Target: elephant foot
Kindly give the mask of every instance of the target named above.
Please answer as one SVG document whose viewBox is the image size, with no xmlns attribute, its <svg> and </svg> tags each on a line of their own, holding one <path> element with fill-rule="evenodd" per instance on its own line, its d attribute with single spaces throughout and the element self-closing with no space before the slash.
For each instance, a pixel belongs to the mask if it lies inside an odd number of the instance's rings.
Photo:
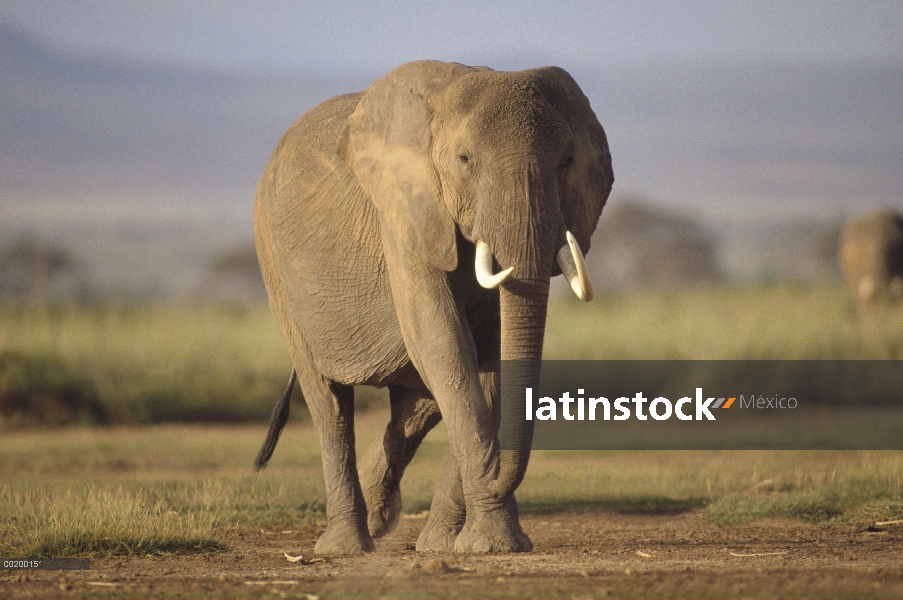
<svg viewBox="0 0 903 600">
<path fill-rule="evenodd" d="M 402 510 L 402 501 L 398 479 L 392 476 L 388 458 L 385 448 L 392 445 L 385 441 L 387 433 L 383 433 L 372 442 L 357 466 L 364 500 L 368 511 L 367 520 L 369 534 L 374 538 L 382 537 L 395 529 L 400 521 Z"/>
<path fill-rule="evenodd" d="M 436 552 L 452 552 L 454 548 L 455 542 L 463 526 L 463 512 L 460 519 L 454 518 L 442 518 L 434 517 L 435 512 L 431 511 L 426 525 L 418 538 L 416 545 L 416 551 L 421 552 L 429 551 Z"/>
<path fill-rule="evenodd" d="M 532 551 L 533 547 L 531 540 L 524 532 L 519 524 L 516 504 L 512 496 L 502 507 L 486 512 L 481 512 L 473 516 L 469 512 L 467 520 L 457 537 L 453 549 L 455 553 L 492 553 L 525 552 Z"/>
<path fill-rule="evenodd" d="M 363 527 L 356 526 L 350 523 L 336 523 L 328 525 L 326 531 L 318 538 L 314 550 L 316 554 L 340 555 L 357 554 L 376 551 L 373 540 Z"/>
<path fill-rule="evenodd" d="M 472 525 L 467 523 L 455 540 L 453 548 L 454 553 L 472 553 L 477 554 L 492 553 L 525 552 L 532 551 L 533 547 L 531 540 L 522 530 L 517 522 L 512 524 L 477 520 Z"/>
<path fill-rule="evenodd" d="M 402 510 L 402 500 L 400 490 L 397 486 L 386 487 L 376 486 L 373 489 L 363 491 L 368 511 L 368 531 L 373 538 L 379 538 L 395 530 L 400 521 Z"/>
</svg>

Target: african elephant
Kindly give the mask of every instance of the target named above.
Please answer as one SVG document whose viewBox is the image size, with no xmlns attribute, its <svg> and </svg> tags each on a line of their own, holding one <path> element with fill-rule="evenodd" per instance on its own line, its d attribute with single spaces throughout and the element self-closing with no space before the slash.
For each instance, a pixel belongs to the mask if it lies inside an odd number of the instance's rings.
<svg viewBox="0 0 903 600">
<path fill-rule="evenodd" d="M 302 116 L 283 137 L 259 180 L 254 211 L 257 252 L 271 307 L 281 327 L 295 369 L 287 391 L 276 407 L 266 440 L 254 466 L 266 465 L 288 414 L 288 397 L 296 375 L 319 435 L 327 490 L 327 527 L 316 543 L 316 553 L 352 553 L 374 550 L 372 538 L 391 530 L 401 514 L 399 480 L 425 434 L 443 418 L 449 431 L 450 449 L 417 549 L 466 552 L 529 551 L 533 546 L 519 525 L 514 492 L 526 472 L 532 431 L 523 420 L 512 429 L 513 443 L 500 451 L 498 414 L 512 391 L 538 382 L 551 277 L 563 272 L 578 295 L 588 301 L 593 295 L 583 258 L 614 180 L 606 136 L 578 85 L 565 71 L 554 66 L 512 73 L 429 60 L 401 65 L 360 93 L 333 97 Z M 353 423 L 353 385 L 389 386 L 391 414 L 390 423 L 356 466 Z M 500 374 L 501 360 L 525 366 Z"/>
<path fill-rule="evenodd" d="M 888 210 L 880 210 L 865 216 L 851 219 L 845 224 L 840 238 L 839 253 L 841 268 L 851 294 L 860 305 L 867 305 L 879 300 L 893 300 L 903 297 L 903 216 Z"/>
</svg>

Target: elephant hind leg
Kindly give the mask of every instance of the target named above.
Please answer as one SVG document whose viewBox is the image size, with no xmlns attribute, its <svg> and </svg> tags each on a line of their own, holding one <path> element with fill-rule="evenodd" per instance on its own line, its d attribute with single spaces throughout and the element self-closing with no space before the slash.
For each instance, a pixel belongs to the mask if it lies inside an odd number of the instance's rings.
<svg viewBox="0 0 903 600">
<path fill-rule="evenodd" d="M 417 390 L 390 385 L 391 419 L 385 430 L 371 444 L 358 465 L 364 498 L 368 509 L 368 530 L 373 537 L 380 537 L 394 530 L 399 521 L 402 509 L 400 482 L 404 472 L 424 438 L 442 419 L 438 405 L 427 390 Z"/>
<path fill-rule="evenodd" d="M 327 527 L 316 543 L 315 550 L 316 554 L 354 554 L 374 551 L 375 547 L 366 527 L 366 507 L 362 494 L 356 466 L 353 409 L 354 390 L 352 386 L 340 384 L 323 377 L 311 367 L 312 361 L 299 366 L 296 355 L 295 360 L 298 379 L 319 436 L 327 496 Z"/>
</svg>

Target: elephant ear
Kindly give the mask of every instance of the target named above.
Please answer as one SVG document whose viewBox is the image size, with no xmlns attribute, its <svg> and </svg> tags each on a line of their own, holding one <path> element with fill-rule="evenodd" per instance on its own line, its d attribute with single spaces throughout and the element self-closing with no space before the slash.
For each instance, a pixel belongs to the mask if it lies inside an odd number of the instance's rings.
<svg viewBox="0 0 903 600">
<path fill-rule="evenodd" d="M 458 64 L 433 61 L 422 61 L 402 65 L 368 87 L 354 112 L 348 118 L 338 146 L 338 153 L 354 172 L 361 185 L 381 214 L 381 222 L 391 230 L 382 233 L 401 240 L 406 251 L 419 257 L 425 263 L 446 271 L 453 271 L 457 264 L 455 225 L 441 198 L 439 179 L 431 158 L 431 123 L 433 115 L 428 102 L 429 97 L 472 69 Z"/>
<path fill-rule="evenodd" d="M 535 70 L 546 83 L 551 102 L 568 123 L 574 137 L 574 162 L 561 190 L 563 215 L 566 225 L 573 234 L 585 254 L 590 249 L 590 241 L 610 192 L 614 181 L 611 159 L 606 135 L 590 105 L 589 101 L 572 77 L 563 69 L 556 67 L 546 67 Z"/>
</svg>

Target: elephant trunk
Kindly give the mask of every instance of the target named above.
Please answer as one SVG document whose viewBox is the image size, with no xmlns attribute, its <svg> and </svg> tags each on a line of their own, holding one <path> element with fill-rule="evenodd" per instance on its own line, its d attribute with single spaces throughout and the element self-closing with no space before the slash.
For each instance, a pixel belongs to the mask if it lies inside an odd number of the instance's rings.
<svg viewBox="0 0 903 600">
<path fill-rule="evenodd" d="M 481 204 L 498 207 L 487 213 L 478 212 L 474 230 L 478 240 L 486 241 L 505 277 L 499 287 L 500 317 L 500 364 L 497 414 L 499 418 L 498 438 L 500 446 L 498 478 L 489 484 L 489 490 L 496 498 L 510 496 L 522 481 L 527 469 L 533 435 L 533 421 L 524 419 L 524 388 L 538 386 L 549 295 L 549 284 L 563 225 L 556 180 L 535 159 L 515 157 L 501 166 L 516 164 L 521 168 L 502 169 L 503 175 L 492 181 L 494 185 L 486 190 L 487 197 L 501 197 L 501 201 Z M 487 268 L 477 265 L 478 272 Z"/>
<path fill-rule="evenodd" d="M 506 283 L 500 290 L 501 332 L 501 355 L 499 409 L 500 428 L 499 432 L 500 458 L 498 479 L 490 484 L 490 491 L 497 497 L 504 497 L 513 493 L 522 481 L 528 465 L 533 434 L 533 421 L 526 421 L 524 413 L 524 390 L 528 387 L 537 388 L 539 381 L 544 332 L 547 312 L 549 285 L 549 276 L 530 281 L 519 280 Z"/>
</svg>

